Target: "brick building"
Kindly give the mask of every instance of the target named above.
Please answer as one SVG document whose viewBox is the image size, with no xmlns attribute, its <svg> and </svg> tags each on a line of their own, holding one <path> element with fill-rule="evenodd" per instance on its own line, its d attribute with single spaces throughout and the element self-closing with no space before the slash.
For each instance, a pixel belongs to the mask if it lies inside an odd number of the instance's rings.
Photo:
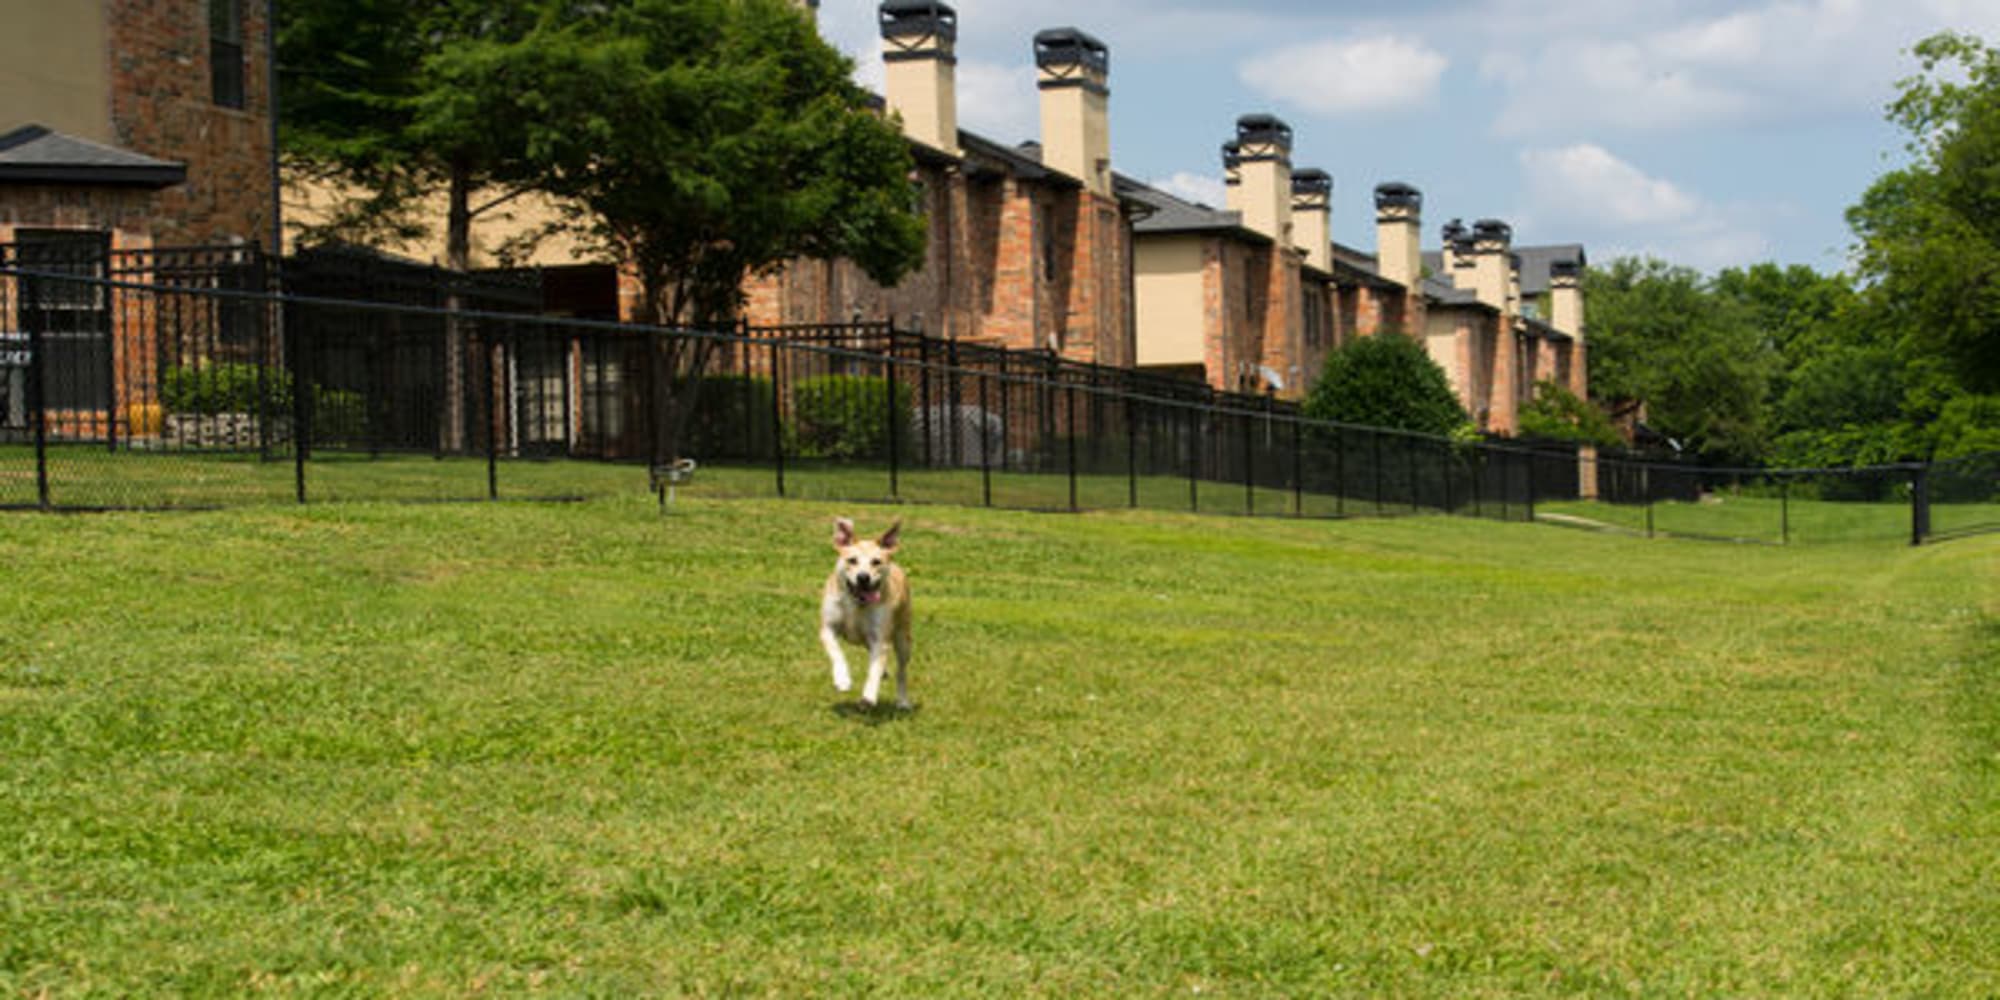
<svg viewBox="0 0 2000 1000">
<path fill-rule="evenodd" d="M 1040 142 L 1009 146 L 958 128 L 956 100 L 956 12 L 936 0 L 889 0 L 878 7 L 886 68 L 885 108 L 899 119 L 918 161 L 912 182 L 929 228 L 924 265 L 893 288 L 880 287 L 849 262 L 800 260 L 748 284 L 746 317 L 758 324 L 823 323 L 852 318 L 888 318 L 936 336 L 1007 348 L 1051 350 L 1073 360 L 1128 367 L 1135 361 L 1131 281 L 1133 204 L 1121 197 L 1109 163 L 1109 49 L 1087 33 L 1071 28 L 1044 31 L 1034 38 L 1043 133 Z"/>
<path fill-rule="evenodd" d="M 269 239 L 273 224 L 271 108 L 267 52 L 267 0 L 0 0 L 0 245 L 11 262 L 38 269 L 145 280 L 160 273 L 159 247 L 251 245 Z M 111 308 L 111 298 L 84 287 L 23 281 L 0 289 L 6 308 L 0 316 L 0 438 L 18 435 L 29 426 L 26 330 L 39 330 L 44 422 L 51 436 L 116 441 L 159 430 L 158 383 L 163 365 L 150 309 Z M 204 255 L 210 280 L 236 256 L 227 250 Z M 226 333 L 198 347 L 205 354 L 225 349 Z"/>
<path fill-rule="evenodd" d="M 0 243 L 53 230 L 101 234 L 110 248 L 266 242 L 272 230 L 271 109 L 266 41 L 267 0 L 0 0 L 0 133 L 12 142 L 0 158 Z"/>
</svg>

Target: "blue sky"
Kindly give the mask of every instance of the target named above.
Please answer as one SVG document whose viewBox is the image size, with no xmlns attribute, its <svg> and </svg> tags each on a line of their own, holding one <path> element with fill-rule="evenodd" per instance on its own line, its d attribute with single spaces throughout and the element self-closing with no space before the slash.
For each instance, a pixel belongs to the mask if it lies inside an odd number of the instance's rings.
<svg viewBox="0 0 2000 1000">
<path fill-rule="evenodd" d="M 1297 131 L 1296 166 L 1318 166 L 1335 176 L 1335 239 L 1373 250 L 1372 188 L 1383 180 L 1406 180 L 1426 192 L 1426 246 L 1450 217 L 1507 219 L 1522 243 L 1585 243 L 1596 261 L 1644 253 L 1708 271 L 1769 260 L 1840 270 L 1850 241 L 1843 214 L 1873 179 L 1900 161 L 1902 138 L 1882 120 L 1896 80 L 1915 72 L 1909 46 L 1946 27 L 2000 40 L 2000 0 L 1601 0 L 1569 5 L 1539 0 L 953 0 L 959 19 L 961 125 L 996 140 L 1019 142 L 1039 133 L 1030 40 L 1037 29 L 1073 25 L 1101 38 L 1111 47 L 1113 159 L 1117 170 L 1212 204 L 1221 201 L 1219 149 L 1240 114 L 1271 111 Z M 822 0 L 822 32 L 860 62 L 858 77 L 880 89 L 874 0 Z"/>
</svg>

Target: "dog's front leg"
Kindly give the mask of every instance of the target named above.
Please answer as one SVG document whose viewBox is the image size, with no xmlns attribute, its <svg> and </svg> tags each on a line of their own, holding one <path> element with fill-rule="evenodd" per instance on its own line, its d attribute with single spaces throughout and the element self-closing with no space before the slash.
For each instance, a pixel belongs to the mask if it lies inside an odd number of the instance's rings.
<svg viewBox="0 0 2000 1000">
<path fill-rule="evenodd" d="M 868 676 L 863 690 L 862 701 L 871 708 L 877 704 L 881 683 L 886 672 L 888 652 L 888 644 L 880 635 L 871 635 L 868 646 L 869 658 L 869 667 Z"/>
<path fill-rule="evenodd" d="M 907 687 L 907 669 L 911 652 L 911 642 L 907 628 L 899 628 L 894 637 L 894 643 L 897 660 L 896 671 L 897 703 L 899 708 L 906 710 L 911 708 Z"/>
<path fill-rule="evenodd" d="M 823 624 L 820 633 L 821 641 L 831 661 L 832 681 L 837 691 L 844 693 L 852 689 L 852 681 L 849 666 L 839 639 L 830 625 Z"/>
</svg>

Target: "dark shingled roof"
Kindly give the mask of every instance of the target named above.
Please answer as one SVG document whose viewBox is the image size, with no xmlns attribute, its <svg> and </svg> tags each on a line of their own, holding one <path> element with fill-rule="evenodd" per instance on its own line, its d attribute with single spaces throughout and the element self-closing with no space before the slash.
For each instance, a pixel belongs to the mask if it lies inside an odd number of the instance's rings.
<svg viewBox="0 0 2000 1000">
<path fill-rule="evenodd" d="M 0 183 L 130 186 L 159 189 L 185 182 L 186 166 L 56 132 L 40 125 L 29 125 L 0 136 Z"/>
<path fill-rule="evenodd" d="M 1140 235 L 1162 235 L 1192 233 L 1222 233 L 1235 235 L 1255 242 L 1270 243 L 1271 239 L 1244 226 L 1240 213 L 1218 210 L 1183 199 L 1124 175 L 1114 175 L 1115 189 L 1120 197 L 1140 205 L 1150 213 L 1135 223 L 1134 232 Z"/>
<path fill-rule="evenodd" d="M 1542 246 L 1517 246 L 1510 251 L 1520 258 L 1520 274 L 1521 292 L 1524 298 L 1538 297 L 1550 289 L 1550 266 L 1558 261 L 1572 261 L 1582 264 L 1587 260 L 1584 247 L 1578 243 Z M 1442 271 L 1442 257 L 1440 252 L 1428 252 L 1423 255 L 1424 266 L 1434 271 Z"/>
</svg>

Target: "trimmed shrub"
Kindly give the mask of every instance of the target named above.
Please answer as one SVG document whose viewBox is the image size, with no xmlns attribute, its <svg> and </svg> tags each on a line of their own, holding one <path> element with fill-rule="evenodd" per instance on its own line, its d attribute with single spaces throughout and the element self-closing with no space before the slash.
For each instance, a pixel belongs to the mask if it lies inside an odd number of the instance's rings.
<svg viewBox="0 0 2000 1000">
<path fill-rule="evenodd" d="M 1323 373 L 1307 397 L 1303 411 L 1308 418 L 1368 427 L 1388 428 L 1447 436 L 1469 421 L 1446 375 L 1418 341 L 1390 331 L 1377 336 L 1359 339 L 1329 354 Z"/>
<path fill-rule="evenodd" d="M 898 443 L 898 458 L 909 458 L 914 452 L 912 391 L 907 385 L 877 377 L 833 375 L 801 379 L 792 389 L 792 418 L 787 429 L 788 452 L 801 458 L 886 459 L 891 432 L 887 412 L 891 404 L 889 394 L 893 385 L 894 434 Z"/>
</svg>

